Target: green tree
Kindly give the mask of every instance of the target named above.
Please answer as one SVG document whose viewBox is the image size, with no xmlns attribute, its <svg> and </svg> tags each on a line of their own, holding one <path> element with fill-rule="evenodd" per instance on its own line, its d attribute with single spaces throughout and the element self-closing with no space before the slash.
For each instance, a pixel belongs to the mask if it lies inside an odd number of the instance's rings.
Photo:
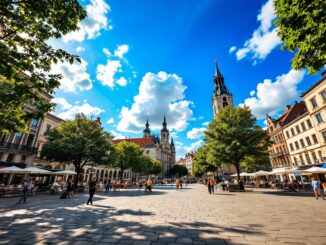
<svg viewBox="0 0 326 245">
<path fill-rule="evenodd" d="M 233 164 L 237 171 L 238 179 L 240 179 L 240 163 L 244 161 L 245 158 L 249 156 L 256 157 L 260 157 L 268 154 L 267 150 L 269 142 L 267 133 L 261 128 L 255 124 L 256 118 L 251 113 L 248 107 L 240 107 L 234 108 L 229 106 L 224 108 L 214 119 L 209 125 L 209 129 L 205 133 L 205 142 L 208 144 L 212 154 L 216 161 L 225 164 Z"/>
<path fill-rule="evenodd" d="M 120 178 L 122 181 L 123 174 L 125 170 L 129 169 L 133 172 L 139 172 L 137 173 L 144 171 L 144 165 L 143 148 L 134 143 L 125 141 L 122 141 L 115 145 L 114 146 L 115 150 L 114 151 L 114 157 L 113 166 L 119 168 L 120 170 Z"/>
<path fill-rule="evenodd" d="M 112 143 L 113 136 L 98 126 L 97 122 L 87 119 L 85 115 L 81 114 L 77 114 L 74 120 L 60 123 L 58 127 L 53 129 L 48 132 L 47 137 L 48 141 L 44 144 L 41 155 L 48 160 L 63 163 L 73 163 L 77 174 L 75 181 L 75 185 L 79 179 L 80 174 L 84 166 L 87 164 L 99 165 L 108 164 L 110 156 L 110 152 L 112 152 Z"/>
<path fill-rule="evenodd" d="M 297 51 L 292 61 L 292 67 L 298 70 L 300 69 L 307 68 L 310 73 L 315 73 L 323 67 L 326 63 L 326 16 L 325 12 L 326 6 L 326 1 L 322 0 L 275 0 L 274 3 L 275 12 L 278 17 L 275 21 L 275 23 L 279 28 L 278 34 L 283 42 L 282 49 L 291 51 L 292 52 Z"/>
<path fill-rule="evenodd" d="M 193 161 L 193 175 L 197 176 L 201 176 L 208 172 L 216 172 L 220 166 L 220 164 L 214 156 L 212 147 L 208 144 L 206 144 L 198 149 Z"/>
<path fill-rule="evenodd" d="M 179 164 L 175 165 L 170 169 L 169 169 L 167 174 L 169 175 L 167 176 L 173 176 L 182 177 L 188 175 L 188 171 L 186 167 L 185 166 L 177 165 Z"/>
<path fill-rule="evenodd" d="M 143 170 L 140 172 L 150 176 L 151 174 L 156 175 L 160 174 L 162 170 L 162 169 L 158 161 L 157 161 L 151 157 L 145 154 L 143 154 L 141 161 L 142 162 L 141 165 Z"/>
<path fill-rule="evenodd" d="M 269 170 L 268 169 L 269 164 L 270 166 L 270 161 L 268 155 L 266 154 L 261 155 L 263 156 L 246 156 L 240 164 L 246 171 L 251 171 L 251 172 L 260 170 L 261 169 Z"/>
<path fill-rule="evenodd" d="M 76 55 L 72 55 L 61 49 L 54 50 L 47 42 L 50 38 L 59 38 L 68 33 L 78 29 L 77 23 L 86 17 L 86 12 L 78 2 L 77 0 L 5 0 L 1 0 L 0 3 L 0 110 L 0 132 L 7 133 L 25 131 L 27 130 L 27 122 L 32 118 L 41 118 L 44 114 L 52 109 L 54 104 L 47 100 L 41 94 L 45 92 L 51 94 L 60 84 L 61 74 L 50 74 L 51 65 L 60 61 L 68 61 L 71 63 L 81 60 Z M 33 102 L 33 110 L 26 110 L 26 105 Z"/>
</svg>

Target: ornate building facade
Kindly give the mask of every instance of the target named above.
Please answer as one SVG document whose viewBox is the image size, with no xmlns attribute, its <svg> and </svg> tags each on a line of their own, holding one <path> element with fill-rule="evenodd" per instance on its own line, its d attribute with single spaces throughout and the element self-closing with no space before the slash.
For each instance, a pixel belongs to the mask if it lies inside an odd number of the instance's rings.
<svg viewBox="0 0 326 245">
<path fill-rule="evenodd" d="M 143 138 L 131 138 L 114 140 L 113 143 L 118 143 L 122 141 L 132 142 L 138 145 L 144 149 L 145 154 L 149 155 L 160 163 L 162 170 L 162 176 L 171 168 L 176 164 L 176 152 L 174 142 L 172 137 L 170 141 L 169 131 L 167 127 L 167 123 L 164 115 L 164 119 L 162 125 L 163 126 L 160 132 L 160 136 L 151 134 L 150 126 L 148 120 L 145 125 L 145 129 L 143 131 Z"/>
</svg>

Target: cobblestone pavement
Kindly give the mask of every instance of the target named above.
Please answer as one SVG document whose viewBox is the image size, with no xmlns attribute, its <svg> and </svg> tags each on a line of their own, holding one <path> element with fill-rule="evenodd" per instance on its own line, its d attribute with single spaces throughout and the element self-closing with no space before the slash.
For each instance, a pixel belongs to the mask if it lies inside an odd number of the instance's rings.
<svg viewBox="0 0 326 245">
<path fill-rule="evenodd" d="M 190 185 L 187 189 L 180 191 L 155 187 L 153 195 L 146 195 L 136 190 L 128 190 L 112 193 L 107 197 L 98 192 L 93 206 L 84 205 L 87 199 L 87 194 L 79 194 L 72 199 L 61 200 L 56 196 L 48 196 L 44 195 L 30 198 L 26 204 L 15 204 L 16 198 L 0 199 L 0 244 L 116 244 L 153 245 L 166 244 L 170 245 L 181 244 L 326 244 L 326 235 L 324 231 L 326 226 L 326 201 L 316 200 L 311 196 L 286 195 L 274 192 L 266 193 L 235 193 L 219 192 L 209 196 L 204 185 Z"/>
</svg>

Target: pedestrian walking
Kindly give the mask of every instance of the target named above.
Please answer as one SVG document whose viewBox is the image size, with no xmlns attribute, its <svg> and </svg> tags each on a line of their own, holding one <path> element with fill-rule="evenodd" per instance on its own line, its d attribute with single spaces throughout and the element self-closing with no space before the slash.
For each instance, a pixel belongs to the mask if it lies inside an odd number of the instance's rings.
<svg viewBox="0 0 326 245">
<path fill-rule="evenodd" d="M 316 178 L 312 178 L 312 185 L 316 199 L 317 200 L 318 200 L 320 193 L 320 186 L 319 182 Z"/>
<path fill-rule="evenodd" d="M 208 191 L 209 194 L 213 193 L 212 192 L 210 183 L 210 179 L 205 183 L 207 183 Z"/>
<path fill-rule="evenodd" d="M 181 178 L 180 180 L 180 190 L 182 190 L 183 184 L 183 180 Z"/>
<path fill-rule="evenodd" d="M 213 178 L 210 178 L 209 182 L 211 193 L 210 191 L 210 195 L 212 192 L 214 195 L 214 188 L 215 182 Z"/>
<path fill-rule="evenodd" d="M 29 191 L 33 188 L 33 182 L 29 179 L 25 180 L 22 184 L 22 193 L 21 197 L 17 203 L 17 204 L 21 202 L 23 200 L 24 203 L 26 203 L 27 196 Z"/>
<path fill-rule="evenodd" d="M 180 180 L 178 179 L 177 178 L 175 183 L 176 185 L 176 190 L 179 191 L 180 184 Z"/>
<path fill-rule="evenodd" d="M 110 190 L 110 183 L 107 181 L 105 184 L 104 189 L 105 187 L 105 195 L 109 195 L 108 194 Z"/>
<path fill-rule="evenodd" d="M 90 202 L 91 206 L 93 204 L 93 200 L 92 200 L 96 190 L 96 176 L 94 176 L 89 184 L 89 198 L 87 202 L 87 204 L 88 206 Z"/>
<path fill-rule="evenodd" d="M 146 183 L 147 191 L 148 189 L 148 194 L 152 194 L 152 191 L 153 181 L 149 178 Z"/>
<path fill-rule="evenodd" d="M 70 198 L 68 197 L 73 197 L 74 194 L 73 189 L 73 185 L 71 180 L 68 180 L 67 183 L 67 197 Z"/>
</svg>

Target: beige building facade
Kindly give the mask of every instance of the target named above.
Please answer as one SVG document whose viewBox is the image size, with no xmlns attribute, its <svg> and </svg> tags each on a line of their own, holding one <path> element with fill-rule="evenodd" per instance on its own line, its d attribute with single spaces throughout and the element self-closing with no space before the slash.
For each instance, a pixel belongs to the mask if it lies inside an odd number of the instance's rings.
<svg viewBox="0 0 326 245">
<path fill-rule="evenodd" d="M 318 154 L 319 158 L 322 162 L 326 162 L 326 71 L 324 71 L 323 76 L 320 80 L 304 93 L 303 92 L 302 97 L 306 104 L 310 118 L 315 129 L 316 130 L 317 138 L 321 146 L 320 150 L 317 152 L 322 152 Z"/>
</svg>

